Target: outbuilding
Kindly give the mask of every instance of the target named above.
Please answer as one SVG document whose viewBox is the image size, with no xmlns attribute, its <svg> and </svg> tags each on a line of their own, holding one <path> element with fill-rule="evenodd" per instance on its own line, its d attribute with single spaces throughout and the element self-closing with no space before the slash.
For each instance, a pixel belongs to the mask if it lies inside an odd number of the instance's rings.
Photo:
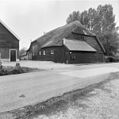
<svg viewBox="0 0 119 119">
<path fill-rule="evenodd" d="M 19 60 L 19 41 L 15 34 L 9 30 L 7 26 L 2 22 L 0 20 L 0 60 L 3 61 L 15 61 Z"/>
</svg>

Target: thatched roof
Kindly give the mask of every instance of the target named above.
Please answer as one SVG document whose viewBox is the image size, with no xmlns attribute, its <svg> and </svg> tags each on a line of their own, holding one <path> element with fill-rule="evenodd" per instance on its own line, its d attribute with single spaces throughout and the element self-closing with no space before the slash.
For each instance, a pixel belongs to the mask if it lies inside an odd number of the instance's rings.
<svg viewBox="0 0 119 119">
<path fill-rule="evenodd" d="M 67 24 L 63 26 L 57 28 L 49 32 L 38 38 L 34 41 L 33 40 L 33 44 L 32 42 L 29 49 L 30 50 L 32 45 L 33 45 L 34 42 L 38 44 L 38 48 L 40 49 L 45 47 L 56 46 L 62 46 L 63 44 L 63 39 L 66 38 L 71 38 L 67 36 L 71 36 L 69 35 L 73 33 L 80 35 L 78 34 L 89 36 L 96 37 L 96 35 L 88 30 L 89 29 L 84 28 L 86 27 L 84 26 L 78 21 L 75 21 L 69 24 Z M 101 48 L 102 48 L 103 52 L 105 52 L 105 51 L 102 45 L 98 39 L 96 38 L 97 41 Z"/>
<path fill-rule="evenodd" d="M 81 34 L 94 36 L 95 35 L 88 30 L 78 21 L 75 21 L 69 24 L 67 24 L 63 26 L 57 28 L 49 32 L 37 39 L 36 39 L 40 46 L 42 47 L 46 47 L 48 44 L 48 46 L 51 45 L 56 46 L 60 46 L 62 43 L 62 39 L 67 37 L 71 32 L 73 32 L 77 31 L 78 28 L 78 33 Z"/>
</svg>

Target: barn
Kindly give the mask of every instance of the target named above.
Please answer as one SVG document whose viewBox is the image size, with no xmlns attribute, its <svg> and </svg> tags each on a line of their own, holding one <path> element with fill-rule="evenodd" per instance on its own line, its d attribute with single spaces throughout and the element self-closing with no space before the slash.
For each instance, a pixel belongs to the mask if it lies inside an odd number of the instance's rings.
<svg viewBox="0 0 119 119">
<path fill-rule="evenodd" d="M 33 41 L 32 41 L 29 48 L 26 52 L 28 59 L 29 60 L 37 60 L 38 52 L 39 47 L 38 49 L 39 42 L 38 44 L 37 40 Z"/>
<path fill-rule="evenodd" d="M 29 51 L 32 55 L 32 60 L 33 60 L 52 61 L 62 63 L 92 63 L 103 62 L 105 61 L 104 56 L 105 51 L 102 45 L 98 39 L 95 34 L 92 33 L 83 26 L 80 22 L 76 21 L 71 23 L 70 23 L 51 31 L 47 33 L 41 37 L 32 42 L 30 47 L 29 50 Z"/>
<path fill-rule="evenodd" d="M 17 61 L 19 58 L 19 41 L 17 37 L 10 31 L 12 30 L 9 30 L 7 26 L 2 22 L 0 20 L 0 60 L 3 61 Z"/>
</svg>

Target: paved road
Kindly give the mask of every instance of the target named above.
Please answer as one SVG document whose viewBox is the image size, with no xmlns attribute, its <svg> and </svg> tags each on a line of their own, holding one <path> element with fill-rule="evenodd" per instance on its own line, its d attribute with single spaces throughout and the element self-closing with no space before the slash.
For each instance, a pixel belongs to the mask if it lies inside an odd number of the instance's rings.
<svg viewBox="0 0 119 119">
<path fill-rule="evenodd" d="M 0 77 L 0 112 L 8 111 L 11 110 L 25 106 L 31 104 L 33 104 L 44 101 L 52 97 L 61 95 L 66 92 L 77 89 L 82 88 L 91 84 L 99 82 L 108 78 L 110 72 L 115 72 L 119 71 L 119 69 L 117 65 L 110 64 L 108 65 L 99 65 L 93 66 L 95 65 L 85 66 L 74 66 L 59 68 L 55 70 L 44 71 L 29 73 L 21 74 L 17 75 L 5 76 Z"/>
</svg>

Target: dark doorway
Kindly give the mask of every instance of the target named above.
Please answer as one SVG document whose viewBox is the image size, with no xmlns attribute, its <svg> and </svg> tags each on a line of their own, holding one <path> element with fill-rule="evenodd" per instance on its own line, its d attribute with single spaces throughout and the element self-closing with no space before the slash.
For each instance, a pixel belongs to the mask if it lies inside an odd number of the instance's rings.
<svg viewBox="0 0 119 119">
<path fill-rule="evenodd" d="M 10 61 L 16 61 L 16 50 L 10 50 Z"/>
</svg>

